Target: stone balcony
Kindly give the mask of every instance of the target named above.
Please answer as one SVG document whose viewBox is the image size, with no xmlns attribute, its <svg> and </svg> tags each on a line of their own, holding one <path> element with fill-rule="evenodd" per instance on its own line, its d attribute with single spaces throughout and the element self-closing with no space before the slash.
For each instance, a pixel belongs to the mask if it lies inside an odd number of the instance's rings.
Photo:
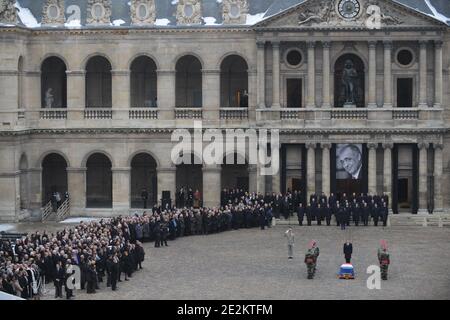
<svg viewBox="0 0 450 320">
<path fill-rule="evenodd" d="M 328 128 L 339 129 L 360 129 L 371 128 L 390 129 L 394 128 L 409 129 L 428 129 L 445 128 L 446 124 L 443 118 L 444 110 L 440 108 L 352 108 L 315 108 L 307 109 L 281 108 L 277 109 L 233 108 L 168 108 L 161 107 L 157 108 L 95 108 L 43 109 L 22 109 L 0 110 L 0 116 L 3 120 L 0 124 L 0 131 L 31 129 L 100 128 L 144 128 L 167 129 L 179 127 L 189 127 L 194 121 L 203 120 L 204 127 L 242 128 L 255 127 L 298 129 L 324 129 Z"/>
</svg>

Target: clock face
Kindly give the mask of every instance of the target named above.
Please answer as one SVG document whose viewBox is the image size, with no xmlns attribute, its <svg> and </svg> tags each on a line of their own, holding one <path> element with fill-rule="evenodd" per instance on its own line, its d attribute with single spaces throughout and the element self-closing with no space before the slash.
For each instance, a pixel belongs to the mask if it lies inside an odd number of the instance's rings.
<svg viewBox="0 0 450 320">
<path fill-rule="evenodd" d="M 359 3 L 358 0 L 340 0 L 339 4 L 338 5 L 338 10 L 341 16 L 346 19 L 352 19 L 358 16 L 359 13 L 361 8 Z"/>
</svg>

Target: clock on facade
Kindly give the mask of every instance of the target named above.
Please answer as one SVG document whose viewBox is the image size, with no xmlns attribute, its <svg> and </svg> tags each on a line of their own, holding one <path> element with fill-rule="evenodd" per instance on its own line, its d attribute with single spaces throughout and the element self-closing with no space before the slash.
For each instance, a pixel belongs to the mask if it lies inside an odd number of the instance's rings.
<svg viewBox="0 0 450 320">
<path fill-rule="evenodd" d="M 338 4 L 338 11 L 341 16 L 346 19 L 352 19 L 356 17 L 357 17 L 360 12 L 361 8 L 360 3 L 356 0 L 340 0 Z"/>
</svg>

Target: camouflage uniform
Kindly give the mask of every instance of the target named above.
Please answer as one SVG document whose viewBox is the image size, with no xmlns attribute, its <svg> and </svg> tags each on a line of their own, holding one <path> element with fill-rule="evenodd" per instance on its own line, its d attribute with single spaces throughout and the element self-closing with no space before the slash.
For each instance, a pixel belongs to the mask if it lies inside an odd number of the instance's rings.
<svg viewBox="0 0 450 320">
<path fill-rule="evenodd" d="M 307 269 L 308 279 L 313 279 L 315 274 L 316 268 L 317 257 L 319 256 L 319 248 L 314 246 L 308 250 L 305 256 L 305 260 L 304 261 L 307 267 Z"/>
<path fill-rule="evenodd" d="M 381 276 L 382 280 L 387 280 L 388 268 L 388 267 L 390 263 L 390 257 L 388 252 L 387 249 L 379 248 L 378 251 L 378 259 L 380 264 Z"/>
</svg>

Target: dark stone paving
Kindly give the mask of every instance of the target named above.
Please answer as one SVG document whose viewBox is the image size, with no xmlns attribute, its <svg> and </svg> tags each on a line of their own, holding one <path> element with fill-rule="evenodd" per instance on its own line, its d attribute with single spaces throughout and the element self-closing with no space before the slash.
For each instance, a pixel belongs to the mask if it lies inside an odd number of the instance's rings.
<svg viewBox="0 0 450 320">
<path fill-rule="evenodd" d="M 257 229 L 233 231 L 212 235 L 181 238 L 169 243 L 169 247 L 155 249 L 152 243 L 145 244 L 146 259 L 143 265 L 144 269 L 135 273 L 131 281 L 119 283 L 119 289 L 115 292 L 101 284 L 101 289 L 92 296 L 80 291 L 76 292 L 76 299 L 239 299 L 390 299 L 450 299 L 450 229 L 429 227 L 392 227 L 388 228 L 362 227 L 355 227 L 342 231 L 335 227 L 318 226 L 306 227 L 294 227 L 295 239 L 294 260 L 287 260 L 287 248 L 284 233 L 286 226 L 279 226 L 263 231 Z M 369 290 L 366 285 L 367 277 L 366 270 L 369 265 L 377 264 L 377 248 L 381 238 L 387 239 L 390 250 L 392 263 L 389 272 L 389 280 L 381 282 L 381 290 Z M 352 262 L 356 272 L 356 280 L 338 280 L 336 274 L 339 267 L 344 261 L 342 246 L 347 237 L 353 241 L 354 251 Z M 317 274 L 314 280 L 306 280 L 306 270 L 303 260 L 307 244 L 310 239 L 316 239 L 320 249 Z M 53 286 L 48 286 L 48 293 L 45 298 L 53 299 Z M 28 229 L 31 225 L 18 227 L 21 231 Z M 50 231 L 57 225 L 46 226 Z"/>
</svg>

